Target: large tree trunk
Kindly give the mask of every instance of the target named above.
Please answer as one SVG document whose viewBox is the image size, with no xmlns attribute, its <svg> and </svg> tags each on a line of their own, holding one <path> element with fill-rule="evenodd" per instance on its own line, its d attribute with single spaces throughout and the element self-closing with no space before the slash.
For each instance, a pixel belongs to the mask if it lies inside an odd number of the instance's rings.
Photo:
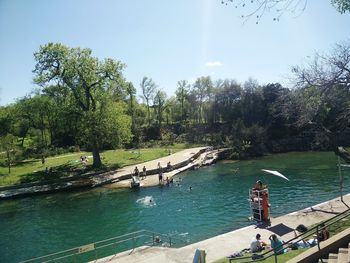
<svg viewBox="0 0 350 263">
<path fill-rule="evenodd" d="M 93 159 L 93 168 L 99 168 L 103 165 L 102 164 L 100 156 L 99 149 L 96 142 L 94 142 L 93 145 L 92 149 Z"/>
</svg>

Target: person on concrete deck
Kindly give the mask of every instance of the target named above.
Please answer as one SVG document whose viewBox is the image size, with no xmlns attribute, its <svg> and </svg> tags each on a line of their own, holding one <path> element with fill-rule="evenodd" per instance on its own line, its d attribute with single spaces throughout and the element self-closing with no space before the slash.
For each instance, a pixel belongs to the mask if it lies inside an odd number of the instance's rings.
<svg viewBox="0 0 350 263">
<path fill-rule="evenodd" d="M 137 165 L 134 170 L 134 174 L 135 176 L 139 176 L 139 171 Z"/>
<path fill-rule="evenodd" d="M 142 178 L 144 179 L 145 178 L 147 173 L 146 168 L 144 165 L 143 169 Z"/>
<path fill-rule="evenodd" d="M 172 166 L 170 160 L 167 164 L 167 171 L 172 171 Z"/>
<path fill-rule="evenodd" d="M 269 209 L 270 205 L 268 201 L 268 195 L 266 191 L 264 191 L 261 196 L 262 200 L 262 204 L 263 212 L 263 219 L 265 222 L 269 222 L 270 221 L 269 214 Z"/>
<path fill-rule="evenodd" d="M 272 234 L 269 238 L 269 239 L 271 243 L 271 247 L 273 250 L 275 254 L 280 255 L 278 254 L 283 254 L 284 252 L 283 246 L 283 242 L 277 238 L 278 237 L 274 234 Z"/>
<path fill-rule="evenodd" d="M 263 244 L 261 240 L 261 235 L 259 234 L 257 234 L 255 238 L 252 241 L 250 245 L 250 249 L 252 253 L 259 252 L 263 250 L 264 249 Z"/>
</svg>

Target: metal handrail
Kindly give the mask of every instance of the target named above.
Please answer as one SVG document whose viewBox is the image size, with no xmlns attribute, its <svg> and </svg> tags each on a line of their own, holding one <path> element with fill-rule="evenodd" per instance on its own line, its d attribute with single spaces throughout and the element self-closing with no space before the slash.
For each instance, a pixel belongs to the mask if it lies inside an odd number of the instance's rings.
<svg viewBox="0 0 350 263">
<path fill-rule="evenodd" d="M 315 234 L 319 233 L 320 226 L 321 222 L 304 233 L 298 235 L 284 243 L 275 249 L 275 250 L 279 251 L 285 249 L 285 248 L 289 248 L 295 243 L 303 240 L 306 238 L 313 236 Z M 275 253 L 274 250 L 270 250 L 266 252 L 259 255 L 263 257 L 261 258 L 253 260 L 251 256 L 232 258 L 231 257 L 230 261 L 241 260 L 245 260 L 247 261 L 242 261 L 239 263 L 248 263 L 252 262 L 263 261 L 273 256 L 275 257 L 275 263 L 279 262 L 278 261 L 278 254 Z M 322 222 L 324 224 L 323 228 L 328 227 L 344 219 L 345 218 L 350 216 L 350 209 L 348 209 L 333 217 Z M 319 251 L 320 249 L 319 242 L 317 242 L 318 250 Z"/>
<path fill-rule="evenodd" d="M 65 258 L 72 257 L 88 252 L 95 251 L 95 260 L 97 260 L 97 250 L 105 248 L 110 246 L 114 246 L 126 243 L 132 240 L 132 244 L 129 248 L 133 250 L 140 245 L 136 246 L 136 241 L 144 238 L 148 238 L 151 240 L 148 242 L 143 242 L 143 244 L 149 244 L 153 246 L 159 244 L 166 244 L 161 240 L 163 239 L 167 240 L 169 247 L 175 244 L 174 240 L 176 240 L 180 243 L 187 243 L 182 240 L 169 235 L 159 233 L 148 230 L 144 229 L 118 236 L 95 242 L 81 246 L 57 252 L 42 256 L 37 257 L 20 262 L 24 263 L 41 262 L 46 262 L 57 261 Z M 114 255 L 121 252 L 122 251 L 117 251 Z M 155 240 L 157 236 L 159 239 Z"/>
</svg>

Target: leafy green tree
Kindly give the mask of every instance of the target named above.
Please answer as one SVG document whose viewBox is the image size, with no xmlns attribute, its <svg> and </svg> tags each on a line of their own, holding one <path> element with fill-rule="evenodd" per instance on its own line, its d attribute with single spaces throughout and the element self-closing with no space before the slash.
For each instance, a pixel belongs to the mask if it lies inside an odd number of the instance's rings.
<svg viewBox="0 0 350 263">
<path fill-rule="evenodd" d="M 132 137 L 131 130 L 131 118 L 126 113 L 127 107 L 125 102 L 113 102 L 109 103 L 103 103 L 99 104 L 99 109 L 93 112 L 89 113 L 84 112 L 82 116 L 81 128 L 79 130 L 79 137 L 82 144 L 89 147 L 93 147 L 92 143 L 95 137 L 99 138 L 98 145 L 101 148 L 114 149 L 122 146 L 130 142 Z"/>
<path fill-rule="evenodd" d="M 261 124 L 261 123 L 265 109 L 264 108 L 262 92 L 260 87 L 257 81 L 252 79 L 248 79 L 244 84 L 244 88 L 241 99 L 242 119 L 246 127 L 250 127 L 254 124 Z"/>
<path fill-rule="evenodd" d="M 298 66 L 293 68 L 296 84 L 299 89 L 299 98 L 300 108 L 304 110 L 299 114 L 298 123 L 301 126 L 312 126 L 313 129 L 327 137 L 331 146 L 336 154 L 342 157 L 346 162 L 350 163 L 350 154 L 341 145 L 340 136 L 342 132 L 348 132 L 350 125 L 349 119 L 350 115 L 350 43 L 346 43 L 336 45 L 332 52 L 325 55 L 316 54 L 313 61 L 305 66 Z"/>
<path fill-rule="evenodd" d="M 150 104 L 154 97 L 156 91 L 156 87 L 157 87 L 153 80 L 150 78 L 144 77 L 141 82 L 140 87 L 141 85 L 142 95 L 142 96 L 147 106 L 147 114 L 148 124 L 150 127 L 151 122 L 150 115 Z"/>
<path fill-rule="evenodd" d="M 40 47 L 39 51 L 34 54 L 36 65 L 34 71 L 35 75 L 34 82 L 45 88 L 52 85 L 62 87 L 73 96 L 75 105 L 83 112 L 83 119 L 86 120 L 85 124 L 91 126 L 86 126 L 87 136 L 91 145 L 93 156 L 93 167 L 100 167 L 102 164 L 100 156 L 99 142 L 103 139 L 98 136 L 102 133 L 97 131 L 99 122 L 98 117 L 99 110 L 105 107 L 108 108 L 108 105 L 101 105 L 107 102 L 103 97 L 107 92 L 110 94 L 125 88 L 125 81 L 122 75 L 122 71 L 125 65 L 120 62 L 112 59 L 106 59 L 101 61 L 91 55 L 92 51 L 89 49 L 71 48 L 59 43 L 50 43 Z"/>
<path fill-rule="evenodd" d="M 190 89 L 190 86 L 186 80 L 181 80 L 177 82 L 177 86 L 176 95 L 177 100 L 180 102 L 181 108 L 181 123 L 183 123 L 185 117 L 185 113 L 184 109 L 185 105 L 185 102 L 187 98 L 189 89 Z"/>
<path fill-rule="evenodd" d="M 164 91 L 160 90 L 158 90 L 154 98 L 154 106 L 156 110 L 156 113 L 158 125 L 159 130 L 161 130 L 161 128 L 163 120 L 163 113 L 165 109 L 166 98 L 166 94 Z"/>
<path fill-rule="evenodd" d="M 238 119 L 242 119 L 241 108 L 241 99 L 243 91 L 241 86 L 235 81 L 226 79 L 219 86 L 215 96 L 216 96 L 215 102 L 218 116 L 218 119 L 225 123 L 231 123 Z"/>
<path fill-rule="evenodd" d="M 12 116 L 12 110 L 10 106 L 6 106 L 8 107 L 0 107 L 0 136 L 4 136 L 9 133 L 11 132 L 14 120 Z"/>
<path fill-rule="evenodd" d="M 15 156 L 17 148 L 17 139 L 14 135 L 10 134 L 6 134 L 8 135 L 2 136 L 0 138 L 0 149 L 5 152 L 6 156 L 6 161 L 8 168 L 8 172 L 10 175 L 11 171 L 11 166 L 13 161 L 13 157 Z"/>
<path fill-rule="evenodd" d="M 207 77 L 203 77 L 197 78 L 197 79 L 193 85 L 193 89 L 192 90 L 193 94 L 195 97 L 197 108 L 198 123 L 202 123 L 203 121 L 203 109 L 204 103 L 209 96 L 209 94 L 213 86 L 211 78 L 208 75 Z"/>
</svg>

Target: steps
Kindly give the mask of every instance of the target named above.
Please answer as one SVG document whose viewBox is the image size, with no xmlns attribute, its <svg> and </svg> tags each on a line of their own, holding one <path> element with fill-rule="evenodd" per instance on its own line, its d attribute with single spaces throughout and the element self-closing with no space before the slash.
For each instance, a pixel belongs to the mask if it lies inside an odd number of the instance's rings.
<svg viewBox="0 0 350 263">
<path fill-rule="evenodd" d="M 350 244 L 349 242 L 348 248 L 340 248 L 339 247 L 337 255 L 336 253 L 331 253 L 328 255 L 328 259 L 321 259 L 317 262 L 322 263 L 349 263 L 350 261 Z"/>
</svg>

